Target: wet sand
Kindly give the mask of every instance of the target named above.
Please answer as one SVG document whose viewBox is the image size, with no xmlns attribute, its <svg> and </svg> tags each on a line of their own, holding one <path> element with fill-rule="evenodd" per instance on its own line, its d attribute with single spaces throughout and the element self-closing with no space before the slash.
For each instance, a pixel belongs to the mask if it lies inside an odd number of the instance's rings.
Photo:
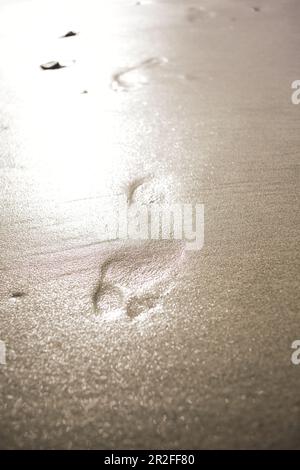
<svg viewBox="0 0 300 470">
<path fill-rule="evenodd" d="M 300 366 L 291 365 L 291 343 L 300 337 L 299 304 L 299 184 L 300 106 L 291 105 L 291 82 L 300 78 L 300 4 L 294 0 L 270 1 L 100 1 L 0 2 L 0 244 L 0 339 L 7 345 L 6 365 L 0 365 L 0 448 L 300 448 Z M 205 204 L 205 243 L 202 251 L 185 251 L 180 241 L 137 242 L 99 241 L 99 213 L 114 214 L 116 196 L 121 194 L 147 205 L 157 201 Z M 54 60 L 67 67 L 44 71 L 39 66 Z M 61 38 L 69 31 L 79 32 L 76 36 Z"/>
</svg>

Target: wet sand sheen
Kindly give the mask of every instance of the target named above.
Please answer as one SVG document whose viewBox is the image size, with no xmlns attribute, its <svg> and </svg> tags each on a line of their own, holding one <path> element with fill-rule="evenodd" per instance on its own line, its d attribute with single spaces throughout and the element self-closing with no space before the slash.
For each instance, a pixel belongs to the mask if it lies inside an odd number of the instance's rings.
<svg viewBox="0 0 300 470">
<path fill-rule="evenodd" d="M 0 365 L 0 448 L 242 448 L 299 447 L 299 371 L 290 364 L 290 346 L 299 334 L 299 236 L 296 213 L 299 191 L 299 109 L 290 103 L 290 83 L 299 77 L 299 4 L 293 0 L 252 2 L 244 0 L 121 2 L 72 1 L 0 2 L 0 172 L 1 242 L 0 265 L 0 341 L 6 341 L 7 365 Z M 99 212 L 115 213 L 115 197 L 123 193 L 129 206 L 135 203 L 205 203 L 205 246 L 200 252 L 185 252 L 181 242 L 100 242 L 97 230 Z M 53 62 L 53 70 L 42 70 L 39 65 Z M 56 67 L 67 62 L 73 67 Z"/>
</svg>

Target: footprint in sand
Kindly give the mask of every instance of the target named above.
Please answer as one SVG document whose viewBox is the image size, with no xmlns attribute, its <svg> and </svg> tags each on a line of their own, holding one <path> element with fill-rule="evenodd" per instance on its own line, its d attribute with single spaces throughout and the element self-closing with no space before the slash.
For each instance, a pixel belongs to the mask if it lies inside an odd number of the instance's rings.
<svg viewBox="0 0 300 470">
<path fill-rule="evenodd" d="M 184 241 L 174 240 L 128 241 L 121 246 L 113 248 L 111 254 L 105 259 L 100 268 L 99 280 L 94 290 L 92 297 L 93 308 L 95 313 L 111 315 L 112 312 L 127 315 L 130 319 L 146 313 L 159 310 L 162 306 L 164 298 L 172 289 L 174 285 L 174 279 L 178 273 L 184 258 L 185 248 Z M 157 180 L 153 181 L 153 175 L 149 175 L 137 177 L 123 186 L 123 191 L 126 196 L 129 214 L 132 205 L 137 199 L 143 204 L 150 204 L 161 201 L 164 195 L 164 191 Z M 164 185 L 167 183 L 164 178 Z"/>
<path fill-rule="evenodd" d="M 168 241 L 156 241 L 142 242 L 138 245 L 124 247 L 115 251 L 113 255 L 104 261 L 100 269 L 100 277 L 92 297 L 94 312 L 102 314 L 114 312 L 118 312 L 132 318 L 145 313 L 157 310 L 162 307 L 164 298 L 173 288 L 174 280 L 180 269 L 184 256 L 184 242 L 172 240 Z"/>
<path fill-rule="evenodd" d="M 148 83 L 147 77 L 145 75 L 146 70 L 154 67 L 161 66 L 169 61 L 164 57 L 153 57 L 140 62 L 132 66 L 127 67 L 120 70 L 113 75 L 111 81 L 111 88 L 115 91 L 128 91 L 133 88 L 135 88 L 144 84 Z"/>
</svg>

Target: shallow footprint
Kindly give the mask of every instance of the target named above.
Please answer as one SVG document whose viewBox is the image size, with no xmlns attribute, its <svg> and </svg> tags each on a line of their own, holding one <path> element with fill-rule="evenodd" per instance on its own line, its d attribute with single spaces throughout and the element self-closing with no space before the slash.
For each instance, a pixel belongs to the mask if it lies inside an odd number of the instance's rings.
<svg viewBox="0 0 300 470">
<path fill-rule="evenodd" d="M 116 309 L 132 318 L 142 313 L 152 310 L 158 303 L 162 304 L 164 296 L 171 290 L 184 258 L 184 242 L 174 240 L 166 241 L 158 240 L 149 242 L 144 242 L 126 246 L 116 250 L 109 258 L 105 260 L 100 269 L 100 276 L 99 281 L 95 288 L 92 300 L 95 313 L 103 314 Z"/>
<path fill-rule="evenodd" d="M 113 74 L 111 81 L 111 88 L 115 91 L 128 91 L 132 88 L 148 83 L 147 79 L 141 72 L 153 67 L 160 66 L 168 62 L 168 60 L 164 57 L 153 57 L 140 62 L 135 65 L 124 68 Z"/>
</svg>

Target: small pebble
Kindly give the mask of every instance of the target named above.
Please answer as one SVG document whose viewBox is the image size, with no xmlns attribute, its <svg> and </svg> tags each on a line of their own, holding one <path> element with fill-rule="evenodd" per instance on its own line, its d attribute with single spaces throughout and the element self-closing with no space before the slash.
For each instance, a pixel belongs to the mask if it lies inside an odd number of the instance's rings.
<svg viewBox="0 0 300 470">
<path fill-rule="evenodd" d="M 65 67 L 65 65 L 63 65 L 56 61 L 52 61 L 41 65 L 39 66 L 44 70 L 51 70 L 60 69 Z"/>
<path fill-rule="evenodd" d="M 65 38 L 72 37 L 78 35 L 78 33 L 73 31 L 68 31 L 65 35 L 61 36 L 61 38 Z"/>
<path fill-rule="evenodd" d="M 19 299 L 27 295 L 25 294 L 27 293 L 20 291 L 15 291 L 17 292 L 13 292 L 11 295 L 11 298 L 14 299 Z"/>
</svg>

